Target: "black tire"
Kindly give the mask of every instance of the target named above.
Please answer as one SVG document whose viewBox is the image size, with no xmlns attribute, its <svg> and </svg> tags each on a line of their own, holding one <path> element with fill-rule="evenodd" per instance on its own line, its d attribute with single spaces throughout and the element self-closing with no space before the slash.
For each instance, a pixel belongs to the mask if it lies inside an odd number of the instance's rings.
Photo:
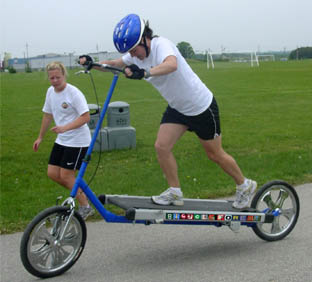
<svg viewBox="0 0 312 282">
<path fill-rule="evenodd" d="M 293 187 L 289 184 L 283 181 L 273 181 L 266 184 L 259 189 L 253 199 L 251 205 L 251 207 L 259 211 L 269 214 L 279 213 L 279 215 L 275 216 L 273 223 L 257 223 L 253 228 L 254 232 L 262 239 L 268 241 L 276 241 L 284 238 L 292 231 L 296 224 L 299 216 L 300 206 L 298 195 Z"/>
<path fill-rule="evenodd" d="M 30 222 L 23 234 L 20 247 L 20 254 L 22 262 L 27 271 L 34 275 L 41 278 L 47 278 L 56 276 L 62 274 L 75 264 L 81 255 L 85 245 L 87 235 L 85 222 L 77 212 L 74 213 L 64 234 L 63 239 L 59 241 L 59 238 L 70 214 L 70 208 L 63 206 L 55 206 L 42 211 Z"/>
</svg>

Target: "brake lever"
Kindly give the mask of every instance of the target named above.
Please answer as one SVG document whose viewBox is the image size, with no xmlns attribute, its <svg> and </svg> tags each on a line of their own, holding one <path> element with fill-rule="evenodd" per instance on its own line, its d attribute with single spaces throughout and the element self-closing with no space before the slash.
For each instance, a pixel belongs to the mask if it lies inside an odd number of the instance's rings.
<svg viewBox="0 0 312 282">
<path fill-rule="evenodd" d="M 83 73 L 86 74 L 90 73 L 89 72 L 88 70 L 81 70 L 77 72 L 76 71 L 75 75 L 79 75 Z"/>
</svg>

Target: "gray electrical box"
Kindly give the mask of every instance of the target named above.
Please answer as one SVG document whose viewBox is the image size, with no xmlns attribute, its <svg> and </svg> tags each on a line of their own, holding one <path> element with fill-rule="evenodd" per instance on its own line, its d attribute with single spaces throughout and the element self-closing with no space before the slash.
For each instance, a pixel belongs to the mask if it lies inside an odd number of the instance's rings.
<svg viewBox="0 0 312 282">
<path fill-rule="evenodd" d="M 89 129 L 95 129 L 100 116 L 101 109 L 100 106 L 99 106 L 95 104 L 88 104 L 90 116 L 90 121 L 88 123 Z"/>
<path fill-rule="evenodd" d="M 100 130 L 94 145 L 93 150 L 97 152 L 104 151 L 105 151 L 109 150 L 108 145 L 108 134 L 106 129 L 100 129 Z M 91 129 L 90 132 L 91 132 L 91 136 L 93 136 L 95 130 L 93 129 Z"/>
<path fill-rule="evenodd" d="M 106 131 L 107 131 L 108 145 L 108 150 L 134 148 L 136 147 L 136 132 L 135 128 L 131 127 L 117 127 L 113 128 L 109 127 L 105 127 Z"/>
<path fill-rule="evenodd" d="M 136 130 L 130 126 L 130 117 L 129 104 L 125 102 L 120 101 L 116 101 L 109 104 L 108 108 L 107 119 L 107 127 L 104 128 L 107 130 L 108 142 L 108 150 L 131 148 L 136 148 Z"/>
<path fill-rule="evenodd" d="M 125 102 L 117 101 L 109 104 L 108 108 L 107 117 L 107 126 L 110 127 L 125 127 L 130 126 L 130 119 L 129 104 Z"/>
<path fill-rule="evenodd" d="M 117 101 L 118 102 L 113 102 L 108 105 L 107 114 L 107 127 L 101 128 L 94 145 L 94 151 L 104 151 L 117 149 L 136 148 L 136 129 L 130 126 L 130 119 L 129 104 L 125 102 Z M 98 106 L 94 104 L 88 104 L 90 111 L 90 121 L 88 124 L 91 131 L 92 136 L 93 136 L 97 122 L 98 122 L 100 114 L 100 110 Z"/>
</svg>

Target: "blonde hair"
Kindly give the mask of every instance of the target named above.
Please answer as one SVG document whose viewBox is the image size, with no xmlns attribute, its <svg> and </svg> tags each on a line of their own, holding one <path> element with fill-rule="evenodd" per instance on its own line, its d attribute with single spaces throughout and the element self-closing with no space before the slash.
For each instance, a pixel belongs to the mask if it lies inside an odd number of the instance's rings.
<svg viewBox="0 0 312 282">
<path fill-rule="evenodd" d="M 63 63 L 59 62 L 53 62 L 49 63 L 46 67 L 46 72 L 53 70 L 60 70 L 62 74 L 66 77 L 68 76 L 67 70 Z"/>
</svg>

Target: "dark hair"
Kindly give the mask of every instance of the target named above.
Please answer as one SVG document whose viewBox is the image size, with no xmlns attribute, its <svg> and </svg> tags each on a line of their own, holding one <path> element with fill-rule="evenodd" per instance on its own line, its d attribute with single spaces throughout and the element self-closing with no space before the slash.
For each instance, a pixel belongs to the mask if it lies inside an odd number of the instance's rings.
<svg viewBox="0 0 312 282">
<path fill-rule="evenodd" d="M 147 20 L 145 24 L 145 28 L 143 33 L 143 37 L 144 36 L 149 39 L 153 39 L 154 37 L 158 37 L 158 35 L 153 35 L 153 31 L 149 26 L 149 21 Z"/>
</svg>

